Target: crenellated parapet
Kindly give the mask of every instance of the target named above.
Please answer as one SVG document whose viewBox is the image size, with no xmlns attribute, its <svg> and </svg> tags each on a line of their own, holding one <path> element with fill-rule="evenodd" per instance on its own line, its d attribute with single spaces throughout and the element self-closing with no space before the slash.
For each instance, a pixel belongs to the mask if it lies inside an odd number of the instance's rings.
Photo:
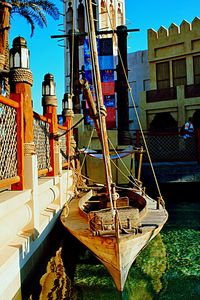
<svg viewBox="0 0 200 300">
<path fill-rule="evenodd" d="M 156 32 L 153 28 L 148 30 L 148 41 L 149 57 L 149 61 L 168 58 L 172 56 L 178 56 L 189 53 L 199 51 L 200 49 L 200 19 L 197 17 L 195 17 L 191 24 L 185 20 L 183 20 L 179 27 L 173 23 L 167 28 L 161 26 Z"/>
</svg>

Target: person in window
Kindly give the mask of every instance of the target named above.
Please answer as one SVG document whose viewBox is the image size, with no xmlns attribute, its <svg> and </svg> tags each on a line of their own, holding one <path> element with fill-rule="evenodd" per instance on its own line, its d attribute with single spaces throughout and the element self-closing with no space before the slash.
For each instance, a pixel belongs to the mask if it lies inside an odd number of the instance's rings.
<svg viewBox="0 0 200 300">
<path fill-rule="evenodd" d="M 186 139 L 190 137 L 191 137 L 194 132 L 193 120 L 191 116 L 185 124 L 184 129 L 184 133 L 183 138 Z"/>
</svg>

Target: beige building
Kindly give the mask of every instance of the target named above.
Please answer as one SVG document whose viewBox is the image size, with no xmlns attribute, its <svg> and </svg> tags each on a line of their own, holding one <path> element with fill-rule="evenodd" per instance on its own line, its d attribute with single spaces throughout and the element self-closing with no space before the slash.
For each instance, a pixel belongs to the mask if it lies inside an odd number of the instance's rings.
<svg viewBox="0 0 200 300">
<path fill-rule="evenodd" d="M 158 31 L 151 29 L 148 30 L 148 52 L 150 71 L 150 86 L 151 90 L 141 93 L 140 101 L 141 113 L 141 120 L 144 129 L 164 130 L 177 128 L 182 126 L 189 117 L 194 117 L 194 126 L 200 127 L 200 19 L 197 17 L 190 23 L 184 20 L 179 27 L 172 23 L 168 29 L 161 26 Z"/>
</svg>

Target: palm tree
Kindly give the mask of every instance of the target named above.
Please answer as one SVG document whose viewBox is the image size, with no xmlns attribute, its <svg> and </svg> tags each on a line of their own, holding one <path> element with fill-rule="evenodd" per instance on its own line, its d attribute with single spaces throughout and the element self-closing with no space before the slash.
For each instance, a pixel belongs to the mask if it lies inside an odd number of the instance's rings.
<svg viewBox="0 0 200 300">
<path fill-rule="evenodd" d="M 35 24 L 42 28 L 47 25 L 47 23 L 46 14 L 50 16 L 56 21 L 59 17 L 59 11 L 55 4 L 50 1 L 46 0 L 8 0 L 4 1 L 0 1 L 0 2 L 4 2 L 8 3 L 12 5 L 11 12 L 11 16 L 15 14 L 17 14 L 25 18 L 30 26 L 31 26 L 31 36 L 33 35 L 35 27 Z"/>
<path fill-rule="evenodd" d="M 18 14 L 26 19 L 28 23 L 31 27 L 31 35 L 32 37 L 35 29 L 35 25 L 37 25 L 41 28 L 47 26 L 47 22 L 46 15 L 51 16 L 56 21 L 59 17 L 59 11 L 55 4 L 48 0 L 0 0 L 0 95 L 1 93 L 1 86 L 2 84 L 1 79 L 4 78 L 4 82 L 5 86 L 6 94 L 9 95 L 9 91 L 8 80 L 4 77 L 4 73 L 9 70 L 9 57 L 8 34 L 8 30 L 10 27 L 10 15 Z"/>
</svg>

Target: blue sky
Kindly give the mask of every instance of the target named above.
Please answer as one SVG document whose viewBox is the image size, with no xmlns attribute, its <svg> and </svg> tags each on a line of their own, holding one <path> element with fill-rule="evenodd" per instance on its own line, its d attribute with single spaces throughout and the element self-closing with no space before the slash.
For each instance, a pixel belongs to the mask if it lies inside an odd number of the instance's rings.
<svg viewBox="0 0 200 300">
<path fill-rule="evenodd" d="M 31 70 L 33 74 L 34 83 L 32 90 L 32 94 L 34 109 L 37 113 L 42 113 L 41 99 L 42 95 L 41 91 L 42 87 L 42 82 L 45 74 L 49 72 L 53 74 L 56 82 L 56 92 L 59 104 L 58 109 L 58 113 L 61 113 L 62 101 L 64 90 L 64 48 L 57 45 L 64 42 L 59 42 L 55 39 L 50 38 L 51 35 L 60 34 L 63 27 L 58 25 L 63 23 L 63 17 L 61 16 L 58 22 L 48 17 L 48 27 L 43 29 L 36 28 L 34 36 L 30 39 L 30 29 L 25 20 L 22 18 L 14 16 L 13 20 L 11 21 L 10 40 L 10 48 L 12 45 L 12 40 L 17 36 L 23 36 L 27 41 L 28 47 L 31 53 Z M 191 23 L 196 16 L 200 17 L 200 4 L 199 0 L 192 0 L 188 2 L 188 0 L 169 0 L 165 2 L 159 0 L 151 1 L 142 1 L 126 0 L 126 21 L 128 28 L 139 28 L 140 32 L 130 33 L 128 39 L 128 52 L 132 52 L 147 49 L 147 30 L 151 28 L 158 30 L 161 25 L 167 28 L 173 23 L 180 25 L 184 19 Z M 55 2 L 62 13 L 63 9 L 61 1 L 56 0 Z"/>
</svg>

